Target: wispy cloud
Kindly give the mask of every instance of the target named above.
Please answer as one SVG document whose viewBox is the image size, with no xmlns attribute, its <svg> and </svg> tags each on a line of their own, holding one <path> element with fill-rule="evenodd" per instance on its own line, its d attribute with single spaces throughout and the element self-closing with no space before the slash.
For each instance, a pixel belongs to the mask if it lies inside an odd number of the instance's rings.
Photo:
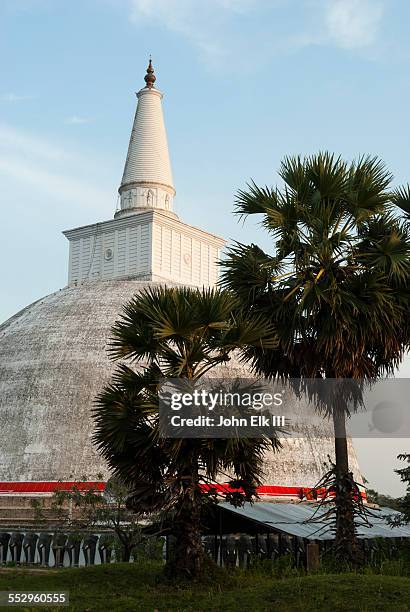
<svg viewBox="0 0 410 612">
<path fill-rule="evenodd" d="M 68 203 L 87 202 L 88 205 L 97 205 L 107 197 L 107 193 L 88 183 L 80 180 L 72 176 L 62 174 L 55 170 L 53 171 L 27 160 L 22 161 L 20 157 L 16 156 L 12 157 L 10 155 L 4 156 L 0 154 L 0 173 L 3 172 L 17 181 L 21 181 L 37 189 L 42 193 L 52 196 L 54 201 Z"/>
<path fill-rule="evenodd" d="M 106 202 L 110 192 L 101 185 L 98 180 L 88 179 L 82 177 L 96 174 L 96 170 L 92 163 L 77 152 L 73 153 L 46 140 L 32 135 L 6 124 L 0 124 L 0 173 L 34 188 L 38 193 L 52 196 L 53 201 L 69 203 L 77 205 L 81 203 L 86 206 L 92 208 L 101 206 L 101 202 Z"/>
<path fill-rule="evenodd" d="M 31 95 L 25 95 L 17 94 L 13 92 L 5 92 L 7 93 L 0 94 L 0 101 L 2 102 L 13 103 L 24 101 L 31 100 L 35 98 L 35 96 Z"/>
<path fill-rule="evenodd" d="M 333 0 L 327 4 L 325 11 L 325 21 L 329 37 L 337 46 L 348 49 L 354 49 L 367 47 L 375 43 L 381 25 L 384 9 L 383 4 L 376 0 Z"/>
<path fill-rule="evenodd" d="M 67 161 L 69 154 L 60 147 L 41 138 L 34 136 L 5 123 L 0 123 L 0 151 L 4 153 L 16 153 L 26 158 L 41 159 L 47 161 Z"/>
<path fill-rule="evenodd" d="M 90 118 L 84 117 L 76 115 L 73 115 L 66 118 L 65 123 L 72 125 L 80 125 L 89 123 L 93 120 Z"/>
<path fill-rule="evenodd" d="M 357 51 L 374 45 L 377 41 L 382 21 L 385 0 L 209 0 L 205 2 L 197 0 L 128 0 L 131 20 L 136 24 L 160 27 L 185 38 L 209 67 L 220 69 L 220 60 L 240 60 L 241 70 L 245 69 L 251 55 L 264 57 L 285 52 L 295 51 L 310 46 L 329 46 Z M 238 61 L 231 61 L 230 65 L 232 70 Z M 259 26 L 252 28 L 251 24 L 256 20 Z"/>
<path fill-rule="evenodd" d="M 130 0 L 131 14 L 131 20 L 138 25 L 146 22 L 160 26 L 184 37 L 195 47 L 206 62 L 212 64 L 219 61 L 220 57 L 228 53 L 231 42 L 226 31 L 226 27 L 233 16 L 246 16 L 258 3 L 263 4 L 266 0 L 208 0 L 204 2 L 195 0 Z"/>
</svg>

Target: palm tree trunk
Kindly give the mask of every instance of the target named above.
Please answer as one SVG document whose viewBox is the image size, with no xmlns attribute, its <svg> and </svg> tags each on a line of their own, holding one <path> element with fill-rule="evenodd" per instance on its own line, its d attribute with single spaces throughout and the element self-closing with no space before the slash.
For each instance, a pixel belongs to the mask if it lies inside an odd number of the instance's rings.
<svg viewBox="0 0 410 612">
<path fill-rule="evenodd" d="M 131 551 L 128 547 L 123 545 L 121 553 L 122 561 L 123 562 L 129 562 L 130 560 L 131 555 Z"/>
<path fill-rule="evenodd" d="M 346 430 L 346 416 L 344 410 L 336 407 L 333 412 L 333 417 L 335 440 L 335 495 L 336 517 L 335 553 L 337 561 L 343 564 L 347 564 L 353 566 L 360 564 L 359 555 L 359 549 L 354 518 L 355 518 L 354 504 L 355 484 L 352 473 L 349 471 L 348 450 Z"/>
<path fill-rule="evenodd" d="M 172 530 L 175 537 L 175 541 L 172 552 L 165 568 L 166 575 L 173 578 L 177 578 L 188 579 L 198 577 L 202 572 L 204 556 L 201 534 L 201 492 L 199 488 L 199 481 L 197 464 L 191 468 L 191 477 L 183 479 L 181 483 L 182 490 L 179 496 L 175 509 L 175 517 Z"/>
<path fill-rule="evenodd" d="M 335 446 L 336 468 L 339 473 L 346 473 L 349 471 L 347 438 L 346 429 L 346 420 L 344 411 L 336 408 L 333 412 L 333 418 L 335 438 Z"/>
</svg>

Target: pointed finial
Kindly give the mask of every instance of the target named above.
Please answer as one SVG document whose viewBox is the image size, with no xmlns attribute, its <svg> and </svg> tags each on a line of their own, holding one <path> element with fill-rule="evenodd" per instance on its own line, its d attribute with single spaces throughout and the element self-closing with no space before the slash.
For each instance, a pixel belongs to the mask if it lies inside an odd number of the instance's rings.
<svg viewBox="0 0 410 612">
<path fill-rule="evenodd" d="M 146 87 L 150 88 L 154 87 L 154 83 L 156 80 L 156 78 L 154 74 L 154 70 L 152 66 L 152 60 L 150 55 L 147 71 L 146 70 L 147 73 L 144 78 L 144 79 L 146 83 Z"/>
</svg>

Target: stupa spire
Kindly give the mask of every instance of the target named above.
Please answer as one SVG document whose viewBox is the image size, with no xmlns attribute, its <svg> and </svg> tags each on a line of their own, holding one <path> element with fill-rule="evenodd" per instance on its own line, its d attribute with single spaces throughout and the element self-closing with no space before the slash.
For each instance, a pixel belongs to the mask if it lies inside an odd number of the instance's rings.
<svg viewBox="0 0 410 612">
<path fill-rule="evenodd" d="M 148 67 L 146 73 L 147 73 L 144 78 L 147 87 L 150 88 L 154 87 L 154 84 L 156 80 L 156 78 L 152 64 L 152 59 L 150 55 Z"/>
<path fill-rule="evenodd" d="M 173 198 L 175 194 L 165 126 L 162 109 L 162 101 L 163 95 L 154 85 L 156 78 L 150 57 L 144 80 L 146 84 L 137 94 L 138 101 L 121 184 L 119 188 L 120 198 L 120 210 L 116 213 L 116 217 L 132 214 L 136 214 L 148 209 L 157 209 L 171 213 Z"/>
</svg>

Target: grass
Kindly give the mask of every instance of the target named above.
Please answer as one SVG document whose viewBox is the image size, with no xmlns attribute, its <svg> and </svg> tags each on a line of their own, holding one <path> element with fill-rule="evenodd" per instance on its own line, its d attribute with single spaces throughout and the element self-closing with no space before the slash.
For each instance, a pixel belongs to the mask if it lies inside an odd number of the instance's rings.
<svg viewBox="0 0 410 612">
<path fill-rule="evenodd" d="M 288 611 L 367 611 L 392 610 L 399 612 L 410 610 L 410 579 L 402 576 L 356 574 L 305 575 L 277 578 L 260 573 L 239 571 L 228 574 L 221 571 L 214 584 L 203 586 L 193 584 L 179 588 L 159 583 L 158 579 L 162 565 L 152 562 L 141 564 L 115 564 L 76 569 L 49 570 L 43 573 L 28 569 L 0 568 L 0 590 L 70 591 L 70 610 L 81 611 L 103 610 L 114 611 L 216 610 L 220 611 L 241 610 L 262 611 L 267 610 Z M 68 608 L 48 608 L 62 611 Z M 25 608 L 25 610 L 40 610 L 37 608 Z"/>
</svg>

